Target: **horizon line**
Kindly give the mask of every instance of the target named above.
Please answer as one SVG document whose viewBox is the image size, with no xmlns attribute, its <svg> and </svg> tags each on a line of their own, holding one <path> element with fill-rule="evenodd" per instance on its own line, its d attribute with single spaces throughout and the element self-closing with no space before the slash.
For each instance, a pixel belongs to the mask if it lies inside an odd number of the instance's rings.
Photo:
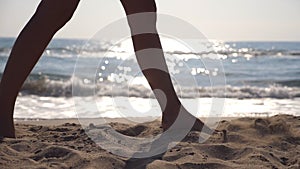
<svg viewBox="0 0 300 169">
<path fill-rule="evenodd" d="M 230 42 L 300 42 L 300 38 L 299 40 L 252 40 L 254 39 L 250 40 L 230 40 L 214 39 L 208 39 L 209 41 Z M 91 38 L 86 38 L 72 37 L 74 38 L 70 37 L 53 37 L 52 41 L 53 40 L 57 40 L 61 39 L 68 40 L 88 40 Z M 15 39 L 18 37 L 6 36 L 0 36 L 0 38 L 8 38 Z"/>
</svg>

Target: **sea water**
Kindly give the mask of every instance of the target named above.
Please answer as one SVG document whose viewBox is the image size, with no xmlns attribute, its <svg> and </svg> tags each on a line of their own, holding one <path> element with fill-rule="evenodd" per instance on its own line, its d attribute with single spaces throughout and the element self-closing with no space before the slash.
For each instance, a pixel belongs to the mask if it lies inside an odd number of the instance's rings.
<svg viewBox="0 0 300 169">
<path fill-rule="evenodd" d="M 131 44 L 117 46 L 105 41 L 93 46 L 87 46 L 88 40 L 68 39 L 54 39 L 44 52 L 42 57 L 26 81 L 19 95 L 15 108 L 15 118 L 44 118 L 48 119 L 61 118 L 76 118 L 79 114 L 85 118 L 105 117 L 150 116 L 156 117 L 161 115 L 161 111 L 150 88 L 142 74 L 133 54 Z M 177 94 L 188 109 L 197 106 L 197 116 L 210 116 L 214 100 L 218 98 L 225 98 L 222 110 L 213 114 L 219 116 L 241 116 L 285 114 L 300 115 L 300 42 L 233 42 L 211 41 L 214 50 L 207 52 L 188 52 L 176 47 L 168 47 L 168 41 L 163 39 L 163 45 L 168 65 Z M 3 71 L 14 42 L 16 38 L 0 38 L 0 77 Z M 89 69 L 89 63 L 97 63 L 97 68 L 91 76 L 79 76 L 73 74 L 78 61 L 86 63 L 83 69 Z M 80 98 L 83 104 L 95 103 L 98 109 L 86 110 L 74 106 Z M 209 77 L 225 79 L 223 85 L 213 85 Z M 206 67 L 204 62 L 212 62 L 221 63 L 221 67 Z M 71 90 L 73 85 L 80 86 L 83 92 L 75 92 Z M 89 91 L 92 87 L 93 93 L 85 93 L 85 89 Z M 215 54 L 219 57 L 209 57 Z M 31 56 L 18 56 L 22 58 Z M 189 77 L 193 77 L 191 82 Z"/>
</svg>

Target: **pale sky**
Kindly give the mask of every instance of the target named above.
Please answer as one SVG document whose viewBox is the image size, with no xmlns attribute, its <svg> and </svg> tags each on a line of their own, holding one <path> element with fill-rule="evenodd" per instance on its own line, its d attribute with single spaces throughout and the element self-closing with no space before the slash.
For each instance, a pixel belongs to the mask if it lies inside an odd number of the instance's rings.
<svg viewBox="0 0 300 169">
<path fill-rule="evenodd" d="M 215 39 L 229 41 L 287 41 L 300 41 L 300 0 L 156 0 L 159 13 L 171 15 L 182 19 L 190 23 L 196 27 L 209 39 Z M 56 34 L 56 38 L 90 38 L 104 26 L 124 16 L 124 13 L 119 0 L 81 0 L 80 4 L 72 20 L 61 30 Z M 0 0 L 0 37 L 16 37 L 26 23 L 32 15 L 40 0 Z"/>
</svg>

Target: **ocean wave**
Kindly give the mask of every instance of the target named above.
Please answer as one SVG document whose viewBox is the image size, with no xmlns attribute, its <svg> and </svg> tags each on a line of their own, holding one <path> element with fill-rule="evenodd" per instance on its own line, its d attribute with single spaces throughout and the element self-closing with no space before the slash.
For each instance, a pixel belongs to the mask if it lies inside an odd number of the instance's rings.
<svg viewBox="0 0 300 169">
<path fill-rule="evenodd" d="M 118 84 L 106 81 L 95 85 L 91 84 L 87 84 L 80 79 L 75 78 L 55 80 L 51 80 L 44 76 L 43 78 L 35 79 L 31 79 L 26 81 L 21 91 L 21 95 L 37 95 L 41 96 L 62 97 L 66 97 L 79 96 L 89 96 L 93 95 L 100 96 L 109 96 L 113 97 L 115 96 L 134 97 L 149 98 L 154 98 L 152 91 L 148 88 L 142 85 L 136 85 Z M 300 87 L 289 87 L 276 84 L 267 87 L 247 86 L 230 86 L 230 85 L 215 87 L 185 87 L 175 86 L 178 95 L 182 98 L 216 97 L 237 98 L 243 99 L 244 98 L 275 98 L 279 99 L 292 98 L 300 97 Z M 76 91 L 77 92 L 72 93 L 72 85 Z"/>
<path fill-rule="evenodd" d="M 227 57 L 231 58 L 232 57 L 244 57 L 248 58 L 262 56 L 275 56 L 279 57 L 284 56 L 300 56 L 300 51 L 296 51 L 276 50 L 261 50 L 241 51 L 238 49 L 236 50 L 214 50 L 202 52 L 189 52 L 175 51 L 169 52 L 171 51 L 166 51 L 165 53 L 173 55 L 178 55 L 193 56 L 193 55 L 212 58 L 221 59 L 226 59 Z M 217 57 L 212 57 L 212 55 L 220 55 Z"/>
<path fill-rule="evenodd" d="M 199 52 L 194 52 L 172 51 L 165 51 L 166 54 L 175 55 L 179 55 L 184 56 L 188 58 L 193 58 L 193 56 L 199 56 L 220 59 L 225 59 L 228 57 L 244 57 L 248 58 L 262 56 L 276 56 L 278 57 L 283 56 L 287 56 L 296 57 L 300 56 L 300 51 L 296 50 L 278 49 L 266 49 L 244 48 L 222 48 L 218 49 L 210 48 L 205 51 Z M 79 56 L 84 57 L 98 57 L 103 55 L 103 53 L 109 52 L 117 54 L 123 54 L 127 52 L 121 50 L 115 51 L 105 47 L 101 46 L 94 47 L 74 46 L 67 46 L 65 47 L 49 47 L 44 51 L 43 55 L 51 57 L 61 57 L 65 58 L 70 57 L 75 57 Z M 11 51 L 11 47 L 0 47 L 0 55 L 8 57 Z M 215 56 L 220 55 L 217 57 Z"/>
</svg>

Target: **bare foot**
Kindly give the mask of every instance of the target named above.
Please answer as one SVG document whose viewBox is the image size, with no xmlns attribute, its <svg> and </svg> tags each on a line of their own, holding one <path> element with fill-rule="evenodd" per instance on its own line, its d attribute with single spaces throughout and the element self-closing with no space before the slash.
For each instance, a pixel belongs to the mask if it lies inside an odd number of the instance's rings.
<svg viewBox="0 0 300 169">
<path fill-rule="evenodd" d="M 183 113 L 187 115 L 184 117 L 188 118 L 184 121 L 186 122 L 194 122 L 194 124 L 192 128 L 191 127 L 191 131 L 201 131 L 205 133 L 210 134 L 214 133 L 214 130 L 209 128 L 209 127 L 202 122 L 202 121 L 191 114 L 184 108 L 182 113 Z M 175 121 L 177 116 L 178 115 L 165 115 L 167 114 L 163 115 L 162 123 L 162 127 L 164 131 L 165 131 L 171 127 Z M 181 125 L 185 125 L 183 121 L 183 124 Z"/>
<path fill-rule="evenodd" d="M 211 129 L 207 126 L 200 120 L 197 117 L 196 120 L 192 120 L 194 121 L 194 125 L 193 126 L 190 130 L 191 131 L 196 131 L 203 132 L 209 134 L 215 133 L 213 132 L 215 131 Z M 170 123 L 162 122 L 162 126 L 163 130 L 164 131 L 168 130 L 172 125 L 174 123 Z"/>
<path fill-rule="evenodd" d="M 198 131 L 202 132 L 201 131 L 208 134 L 212 134 L 214 131 L 214 130 L 210 128 L 206 125 L 199 119 L 195 117 L 196 119 L 196 120 L 194 124 L 194 125 L 191 130 L 194 131 Z"/>
</svg>

